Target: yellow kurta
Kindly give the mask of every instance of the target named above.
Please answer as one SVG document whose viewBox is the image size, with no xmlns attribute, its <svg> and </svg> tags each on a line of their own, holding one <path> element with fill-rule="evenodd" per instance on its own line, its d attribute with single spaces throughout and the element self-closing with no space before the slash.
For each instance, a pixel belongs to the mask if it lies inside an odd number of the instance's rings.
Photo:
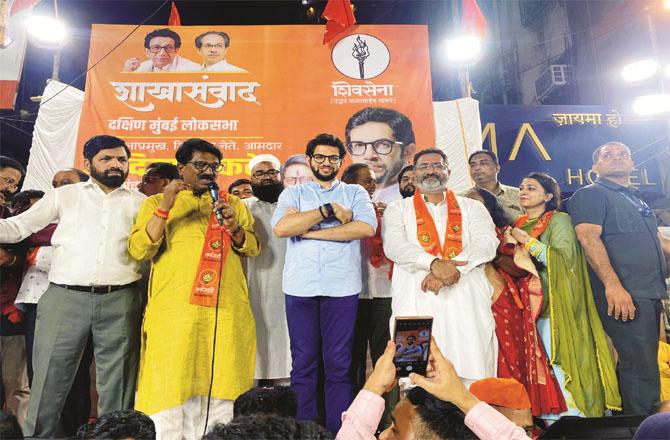
<svg viewBox="0 0 670 440">
<path fill-rule="evenodd" d="M 147 223 L 162 200 L 163 194 L 150 197 L 142 205 L 129 239 L 129 252 L 136 260 L 152 260 L 148 299 L 142 329 L 142 346 L 135 408 L 148 414 L 179 406 L 194 396 L 208 396 L 212 356 L 215 308 L 191 305 L 189 299 L 202 248 L 212 206 L 212 199 L 208 193 L 198 197 L 188 190 L 179 193 L 166 225 L 164 237 L 153 243 L 146 232 Z M 233 400 L 252 387 L 256 353 L 255 322 L 249 304 L 247 286 L 238 253 L 253 257 L 260 253 L 259 243 L 253 229 L 254 220 L 247 207 L 239 198 L 230 195 L 229 202 L 236 212 L 237 220 L 247 235 L 242 249 L 229 249 L 224 265 L 219 302 L 215 368 L 212 397 L 218 399 Z"/>
</svg>

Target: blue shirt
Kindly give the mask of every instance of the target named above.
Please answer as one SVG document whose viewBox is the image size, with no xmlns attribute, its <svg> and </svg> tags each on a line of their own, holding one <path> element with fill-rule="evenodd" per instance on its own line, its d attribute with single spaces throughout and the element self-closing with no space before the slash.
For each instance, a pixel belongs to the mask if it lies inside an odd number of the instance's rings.
<svg viewBox="0 0 670 440">
<path fill-rule="evenodd" d="M 289 295 L 304 297 L 326 296 L 337 297 L 356 295 L 361 291 L 361 257 L 359 240 L 343 242 L 306 239 L 296 236 L 288 239 L 283 275 L 283 292 Z M 329 189 L 324 189 L 317 183 L 311 182 L 287 188 L 280 195 L 275 212 L 271 221 L 273 229 L 285 215 L 288 208 L 295 208 L 302 212 L 316 209 L 326 203 L 336 202 L 351 210 L 353 215 L 352 221 L 363 221 L 376 230 L 377 224 L 375 210 L 367 192 L 359 185 L 349 185 L 334 179 Z M 321 221 L 315 228 L 328 228 L 342 225 L 336 218 Z"/>
</svg>

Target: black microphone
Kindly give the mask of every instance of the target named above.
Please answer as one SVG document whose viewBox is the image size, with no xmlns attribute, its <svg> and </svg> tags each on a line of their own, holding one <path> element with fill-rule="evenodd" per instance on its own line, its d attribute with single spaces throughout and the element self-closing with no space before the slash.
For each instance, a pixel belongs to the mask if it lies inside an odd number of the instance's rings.
<svg viewBox="0 0 670 440">
<path fill-rule="evenodd" d="M 218 185 L 214 180 L 208 184 L 208 189 L 211 196 L 214 204 L 219 200 L 219 189 Z M 215 210 L 215 215 L 220 226 L 224 225 L 223 224 L 223 220 L 222 209 Z"/>
</svg>

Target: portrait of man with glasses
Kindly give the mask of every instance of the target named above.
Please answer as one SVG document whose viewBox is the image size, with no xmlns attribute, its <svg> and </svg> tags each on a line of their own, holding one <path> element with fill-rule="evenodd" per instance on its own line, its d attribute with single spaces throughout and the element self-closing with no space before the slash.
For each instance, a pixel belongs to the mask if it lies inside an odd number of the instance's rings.
<svg viewBox="0 0 670 440">
<path fill-rule="evenodd" d="M 134 57 L 125 61 L 123 68 L 123 72 L 193 72 L 201 70 L 201 66 L 194 62 L 177 54 L 181 45 L 181 37 L 175 32 L 166 28 L 153 30 L 145 36 L 144 42 L 145 54 L 148 60 L 141 62 L 139 57 Z"/>
<path fill-rule="evenodd" d="M 195 42 L 195 46 L 202 59 L 201 70 L 205 71 L 222 72 L 247 72 L 246 70 L 231 64 L 226 60 L 226 55 L 230 46 L 230 38 L 227 33 L 218 31 L 208 31 L 196 37 Z"/>
<path fill-rule="evenodd" d="M 366 163 L 375 174 L 377 181 L 377 188 L 372 201 L 387 203 L 401 198 L 398 182 L 398 176 L 401 170 L 410 163 L 415 151 L 415 137 L 410 119 L 401 113 L 393 109 L 377 107 L 368 107 L 357 112 L 347 122 L 345 130 L 347 149 L 353 163 Z"/>
</svg>

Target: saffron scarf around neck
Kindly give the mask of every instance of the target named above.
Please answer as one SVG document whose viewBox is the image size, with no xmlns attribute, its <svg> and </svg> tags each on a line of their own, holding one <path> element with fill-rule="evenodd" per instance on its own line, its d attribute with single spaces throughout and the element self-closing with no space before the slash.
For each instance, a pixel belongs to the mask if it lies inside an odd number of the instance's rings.
<svg viewBox="0 0 670 440">
<path fill-rule="evenodd" d="M 438 232 L 434 221 L 422 196 L 418 191 L 414 194 L 413 199 L 417 225 L 417 239 L 426 252 L 444 259 L 451 259 L 461 253 L 462 249 L 462 214 L 457 200 L 453 191 L 447 189 L 446 198 L 447 221 L 444 239 L 444 244 L 440 248 L 440 241 Z"/>
</svg>

